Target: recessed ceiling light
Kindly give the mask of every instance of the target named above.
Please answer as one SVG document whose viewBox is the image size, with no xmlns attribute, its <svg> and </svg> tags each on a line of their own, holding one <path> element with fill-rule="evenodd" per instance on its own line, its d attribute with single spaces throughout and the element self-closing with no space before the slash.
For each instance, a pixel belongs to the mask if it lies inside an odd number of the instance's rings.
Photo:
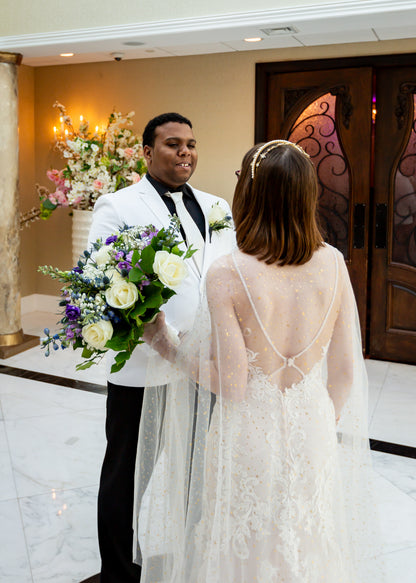
<svg viewBox="0 0 416 583">
<path fill-rule="evenodd" d="M 128 41 L 121 43 L 126 46 L 141 46 L 145 44 L 144 42 L 138 41 Z"/>
<path fill-rule="evenodd" d="M 253 37 L 251 38 L 245 38 L 244 41 L 247 42 L 259 42 L 263 40 L 261 37 Z"/>
<path fill-rule="evenodd" d="M 74 53 L 61 53 L 60 56 L 63 57 L 70 57 L 74 56 Z"/>
</svg>

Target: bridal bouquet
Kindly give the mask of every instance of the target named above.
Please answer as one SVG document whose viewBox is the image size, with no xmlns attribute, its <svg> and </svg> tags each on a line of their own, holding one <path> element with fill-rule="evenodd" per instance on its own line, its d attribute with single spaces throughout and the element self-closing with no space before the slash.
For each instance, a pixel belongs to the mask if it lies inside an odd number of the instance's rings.
<svg viewBox="0 0 416 583">
<path fill-rule="evenodd" d="M 110 372 L 120 371 L 136 346 L 142 342 L 144 323 L 151 321 L 169 299 L 187 275 L 187 267 L 184 260 L 195 252 L 190 247 L 186 252 L 179 249 L 179 228 L 177 219 L 173 218 L 169 227 L 158 231 L 153 225 L 142 227 L 124 227 L 104 241 L 97 240 L 90 251 L 86 251 L 72 270 L 64 271 L 48 266 L 39 267 L 39 271 L 63 282 L 60 305 L 63 309 L 60 330 L 52 336 L 47 328 L 41 343 L 48 357 L 51 347 L 55 350 L 71 346 L 75 349 L 81 348 L 84 362 L 76 366 L 77 370 L 85 369 L 98 362 L 109 348 L 117 353 Z"/>
<path fill-rule="evenodd" d="M 49 191 L 47 187 L 36 185 L 40 200 L 40 218 L 47 219 L 57 207 L 65 207 L 92 210 L 97 199 L 102 194 L 114 192 L 139 181 L 146 172 L 146 163 L 143 155 L 141 139 L 131 131 L 133 112 L 124 115 L 119 112 L 111 112 L 106 129 L 101 134 L 96 127 L 95 133 L 90 131 L 88 121 L 82 119 L 77 131 L 63 104 L 57 102 L 53 105 L 60 113 L 61 125 L 65 130 L 55 134 L 55 149 L 59 151 L 66 163 L 64 169 L 51 169 L 47 171 L 47 176 L 54 185 L 54 191 Z"/>
</svg>

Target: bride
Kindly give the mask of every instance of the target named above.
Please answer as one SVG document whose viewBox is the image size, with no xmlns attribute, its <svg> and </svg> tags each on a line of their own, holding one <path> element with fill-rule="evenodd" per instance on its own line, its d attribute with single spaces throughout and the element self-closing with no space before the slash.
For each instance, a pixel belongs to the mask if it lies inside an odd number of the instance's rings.
<svg viewBox="0 0 416 583">
<path fill-rule="evenodd" d="M 179 346 L 171 340 L 162 315 L 146 329 L 145 340 L 172 365 L 172 382 L 166 387 L 157 386 L 157 365 L 149 373 L 138 452 L 137 501 L 135 527 L 143 558 L 142 582 L 184 583 L 379 583 L 382 579 L 376 554 L 376 532 L 370 493 L 370 472 L 366 414 L 367 384 L 354 297 L 344 259 L 336 249 L 324 243 L 316 222 L 318 187 L 314 165 L 301 147 L 280 139 L 252 148 L 244 158 L 232 205 L 238 249 L 213 263 L 206 280 L 206 296 L 192 332 L 183 337 Z"/>
</svg>

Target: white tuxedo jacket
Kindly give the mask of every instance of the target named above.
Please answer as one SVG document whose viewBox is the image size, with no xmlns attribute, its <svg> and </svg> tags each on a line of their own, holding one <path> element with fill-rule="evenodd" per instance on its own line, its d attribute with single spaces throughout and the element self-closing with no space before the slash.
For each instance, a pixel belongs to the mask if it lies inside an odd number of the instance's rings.
<svg viewBox="0 0 416 583">
<path fill-rule="evenodd" d="M 93 221 L 89 235 L 89 246 L 99 238 L 105 239 L 125 224 L 132 226 L 138 225 L 145 226 L 151 224 L 158 228 L 169 227 L 170 217 L 168 209 L 160 196 L 145 176 L 140 182 L 117 192 L 104 195 L 99 198 L 94 206 Z M 224 229 L 212 232 L 210 238 L 209 231 L 208 216 L 214 203 L 218 203 L 227 213 L 231 214 L 229 206 L 225 200 L 198 190 L 192 189 L 205 217 L 206 238 L 202 270 L 201 274 L 191 258 L 186 260 L 188 267 L 188 275 L 174 295 L 163 307 L 168 324 L 178 332 L 184 332 L 192 327 L 202 288 L 205 275 L 210 265 L 217 257 L 230 252 L 235 244 L 235 237 L 233 229 Z M 110 367 L 114 360 L 114 354 L 111 350 L 107 355 L 108 380 L 115 384 L 140 387 L 145 385 L 146 368 L 149 356 L 156 353 L 146 345 L 138 345 L 122 370 L 117 373 L 110 373 Z M 164 383 L 169 380 L 169 364 L 161 360 L 161 372 L 165 371 Z M 162 373 L 160 383 L 164 378 Z"/>
</svg>

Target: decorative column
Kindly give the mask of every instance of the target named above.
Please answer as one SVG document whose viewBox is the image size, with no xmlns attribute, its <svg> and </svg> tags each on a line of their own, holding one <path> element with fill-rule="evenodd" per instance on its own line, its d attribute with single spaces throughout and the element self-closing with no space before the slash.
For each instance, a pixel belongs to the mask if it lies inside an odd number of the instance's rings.
<svg viewBox="0 0 416 583">
<path fill-rule="evenodd" d="M 18 128 L 17 67 L 21 62 L 22 54 L 0 52 L 0 201 L 1 206 L 0 217 L 0 358 L 6 358 L 39 343 L 39 337 L 24 335 L 21 326 L 20 268 L 19 263 L 20 233 L 18 194 Z"/>
</svg>

